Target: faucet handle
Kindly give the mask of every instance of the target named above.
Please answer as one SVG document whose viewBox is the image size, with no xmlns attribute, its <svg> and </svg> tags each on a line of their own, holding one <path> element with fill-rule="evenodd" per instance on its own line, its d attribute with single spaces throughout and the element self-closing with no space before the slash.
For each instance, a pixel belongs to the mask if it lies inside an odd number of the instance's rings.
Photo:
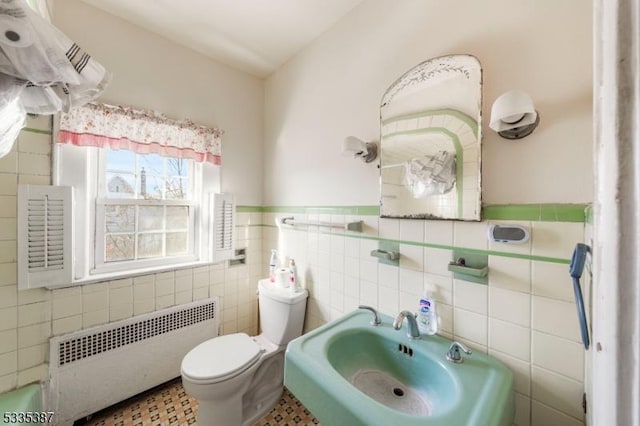
<svg viewBox="0 0 640 426">
<path fill-rule="evenodd" d="M 364 305 L 359 305 L 358 308 L 361 309 L 365 309 L 370 311 L 374 314 L 374 318 L 371 320 L 370 324 L 373 326 L 380 326 L 382 323 L 379 314 L 376 309 L 370 306 Z"/>
<path fill-rule="evenodd" d="M 446 355 L 446 359 L 451 362 L 458 363 L 462 363 L 464 360 L 460 353 L 461 349 L 465 354 L 470 355 L 472 354 L 472 351 L 466 348 L 463 344 L 456 341 L 453 341 L 449 347 Z"/>
</svg>

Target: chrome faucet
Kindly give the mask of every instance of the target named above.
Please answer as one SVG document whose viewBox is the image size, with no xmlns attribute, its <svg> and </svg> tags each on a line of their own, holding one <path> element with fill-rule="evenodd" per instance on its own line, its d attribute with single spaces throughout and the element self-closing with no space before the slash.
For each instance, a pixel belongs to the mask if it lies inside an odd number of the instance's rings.
<svg viewBox="0 0 640 426">
<path fill-rule="evenodd" d="M 396 331 L 400 329 L 405 318 L 407 319 L 407 324 L 408 328 L 407 335 L 410 339 L 420 339 L 421 337 L 416 319 L 416 315 L 408 311 L 405 310 L 401 311 L 393 322 L 393 327 Z"/>
<path fill-rule="evenodd" d="M 453 341 L 450 346 L 447 352 L 446 357 L 447 360 L 454 363 L 462 363 L 464 360 L 460 353 L 461 349 L 465 354 L 470 355 L 472 354 L 471 350 L 467 349 L 464 345 L 456 341 Z"/>
<path fill-rule="evenodd" d="M 374 318 L 371 320 L 370 324 L 374 326 L 380 326 L 382 323 L 379 315 L 377 311 L 377 310 L 370 306 L 362 305 L 358 306 L 359 309 L 365 309 L 370 311 L 374 314 Z"/>
</svg>

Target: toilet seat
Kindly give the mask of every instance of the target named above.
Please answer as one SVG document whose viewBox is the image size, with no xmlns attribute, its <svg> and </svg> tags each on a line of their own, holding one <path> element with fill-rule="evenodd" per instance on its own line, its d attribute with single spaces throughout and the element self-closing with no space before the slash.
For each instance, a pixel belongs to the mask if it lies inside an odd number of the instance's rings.
<svg viewBox="0 0 640 426">
<path fill-rule="evenodd" d="M 182 375 L 194 383 L 207 384 L 220 382 L 236 376 L 257 362 L 264 350 L 251 338 L 246 333 L 235 333 L 214 338 L 206 341 L 193 348 L 184 358 L 181 365 Z"/>
</svg>

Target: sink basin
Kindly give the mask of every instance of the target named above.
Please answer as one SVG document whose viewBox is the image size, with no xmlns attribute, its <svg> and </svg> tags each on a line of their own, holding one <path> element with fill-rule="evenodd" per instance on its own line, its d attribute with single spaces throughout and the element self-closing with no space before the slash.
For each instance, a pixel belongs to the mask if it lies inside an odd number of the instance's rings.
<svg viewBox="0 0 640 426">
<path fill-rule="evenodd" d="M 382 314 L 383 325 L 376 327 L 370 326 L 371 312 L 356 310 L 292 341 L 288 346 L 285 357 L 285 385 L 323 424 L 330 425 L 451 425 L 512 425 L 514 413 L 513 384 L 512 373 L 499 361 L 489 356 L 476 352 L 460 364 L 449 363 L 445 357 L 450 341 L 438 336 L 425 336 L 420 340 L 408 340 L 405 326 L 398 332 L 391 327 L 392 318 Z"/>
<path fill-rule="evenodd" d="M 329 340 L 327 347 L 327 360 L 334 370 L 360 391 L 377 401 L 389 407 L 408 414 L 426 416 L 450 409 L 454 401 L 446 395 L 457 395 L 455 377 L 450 374 L 438 358 L 429 356 L 424 352 L 413 350 L 414 344 L 404 337 L 404 333 L 396 332 L 391 336 L 375 332 L 372 327 L 364 329 L 351 329 L 341 332 Z"/>
</svg>

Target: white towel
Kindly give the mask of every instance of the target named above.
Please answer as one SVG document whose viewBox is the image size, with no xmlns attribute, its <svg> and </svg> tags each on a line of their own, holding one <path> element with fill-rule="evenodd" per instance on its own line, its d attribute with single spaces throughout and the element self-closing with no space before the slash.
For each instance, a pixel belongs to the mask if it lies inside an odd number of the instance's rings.
<svg viewBox="0 0 640 426">
<path fill-rule="evenodd" d="M 15 129 L 24 125 L 26 113 L 41 114 L 52 114 L 82 105 L 97 98 L 105 89 L 110 79 L 110 75 L 105 68 L 93 59 L 63 33 L 32 10 L 24 0 L 0 0 L 0 76 L 0 154 L 1 158 L 5 153 L 1 147 L 11 146 L 17 134 Z"/>
<path fill-rule="evenodd" d="M 12 77 L 0 74 L 0 158 L 6 155 L 11 149 L 16 138 L 24 125 L 26 117 L 26 113 L 20 102 L 20 96 L 23 86 L 20 81 Z"/>
<path fill-rule="evenodd" d="M 2 0 L 0 7 L 0 28 L 4 29 L 0 36 L 0 73 L 10 75 L 26 81 L 30 83 L 30 89 L 25 91 L 23 104 L 27 112 L 40 114 L 60 111 L 59 104 L 65 110 L 77 105 L 81 105 L 98 97 L 110 80 L 110 76 L 103 66 L 94 60 L 63 33 L 29 8 L 23 0 Z M 39 87 L 45 88 L 41 94 Z"/>
<path fill-rule="evenodd" d="M 412 194 L 414 198 L 423 198 L 432 195 L 438 195 L 447 193 L 452 189 L 456 181 L 456 157 L 454 153 L 443 151 L 439 151 L 435 155 L 416 158 L 409 160 L 405 163 L 404 185 Z"/>
</svg>

